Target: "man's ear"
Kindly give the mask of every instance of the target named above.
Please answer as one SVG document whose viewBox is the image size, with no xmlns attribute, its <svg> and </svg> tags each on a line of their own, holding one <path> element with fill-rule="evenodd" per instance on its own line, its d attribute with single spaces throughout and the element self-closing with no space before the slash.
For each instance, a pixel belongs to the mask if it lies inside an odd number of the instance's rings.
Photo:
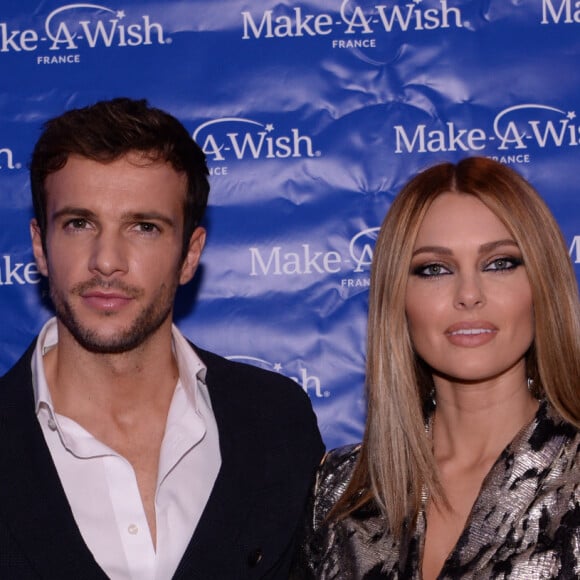
<svg viewBox="0 0 580 580">
<path fill-rule="evenodd" d="M 48 271 L 47 260 L 42 241 L 42 237 L 40 227 L 36 219 L 32 219 L 30 223 L 30 233 L 32 241 L 32 246 L 33 252 L 38 269 L 41 274 L 48 277 Z"/>
<path fill-rule="evenodd" d="M 205 243 L 206 237 L 206 230 L 202 227 L 198 226 L 194 231 L 191 236 L 189 241 L 187 253 L 183 262 L 181 269 L 179 281 L 181 285 L 188 283 L 193 277 L 198 266 Z"/>
</svg>

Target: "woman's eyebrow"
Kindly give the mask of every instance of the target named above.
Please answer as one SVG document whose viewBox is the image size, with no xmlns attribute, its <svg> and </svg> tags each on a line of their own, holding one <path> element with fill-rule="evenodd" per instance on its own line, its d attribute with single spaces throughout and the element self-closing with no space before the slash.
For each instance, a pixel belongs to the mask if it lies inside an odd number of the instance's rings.
<svg viewBox="0 0 580 580">
<path fill-rule="evenodd" d="M 512 239 L 503 239 L 489 242 L 482 244 L 479 248 L 479 253 L 486 253 L 500 247 L 509 245 L 517 248 L 518 244 Z M 437 246 L 434 245 L 430 246 L 422 246 L 413 251 L 412 257 L 422 253 L 431 253 L 445 255 L 452 255 L 453 251 L 449 248 L 442 246 Z"/>
</svg>

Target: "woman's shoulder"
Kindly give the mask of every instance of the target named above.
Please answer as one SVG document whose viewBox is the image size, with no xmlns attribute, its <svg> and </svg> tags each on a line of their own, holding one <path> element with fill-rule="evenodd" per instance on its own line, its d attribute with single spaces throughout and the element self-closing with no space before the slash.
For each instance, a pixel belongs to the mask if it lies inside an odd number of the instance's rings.
<svg viewBox="0 0 580 580">
<path fill-rule="evenodd" d="M 360 453 L 361 445 L 360 443 L 355 443 L 333 449 L 326 453 L 320 467 L 320 472 L 323 474 L 330 472 L 336 472 L 337 470 L 350 473 L 356 462 Z"/>
<path fill-rule="evenodd" d="M 578 460 L 580 456 L 580 429 L 563 418 L 554 407 L 544 401 L 540 406 L 527 439 L 522 446 L 525 452 L 529 450 L 538 454 L 539 458 L 545 461 L 549 461 L 558 466 L 558 472 L 573 471 L 577 479 L 580 479 L 580 473 L 577 468 Z"/>
<path fill-rule="evenodd" d="M 344 493 L 351 479 L 361 448 L 361 444 L 351 444 L 330 450 L 324 457 L 318 470 L 314 492 L 314 507 L 313 511 L 315 527 L 324 520 L 332 508 Z"/>
</svg>

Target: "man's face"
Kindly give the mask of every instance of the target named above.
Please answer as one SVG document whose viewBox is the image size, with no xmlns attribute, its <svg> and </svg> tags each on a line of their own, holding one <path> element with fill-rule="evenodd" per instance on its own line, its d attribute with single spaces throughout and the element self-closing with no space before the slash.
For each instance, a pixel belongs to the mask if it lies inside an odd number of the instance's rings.
<svg viewBox="0 0 580 580">
<path fill-rule="evenodd" d="M 46 253 L 42 246 L 40 232 L 34 219 L 31 228 L 34 252 L 40 271 L 49 278 L 50 292 L 62 332 L 68 332 L 81 346 L 93 352 L 116 353 L 132 350 L 154 336 L 160 328 L 170 326 L 176 288 L 192 278 L 198 263 L 205 239 L 205 231 L 198 227 L 193 234 L 185 260 L 181 260 L 183 237 L 186 176 L 177 172 L 167 163 L 150 161 L 137 153 L 132 153 L 109 163 L 101 163 L 78 156 L 71 156 L 64 167 L 46 178 L 47 212 Z"/>
</svg>

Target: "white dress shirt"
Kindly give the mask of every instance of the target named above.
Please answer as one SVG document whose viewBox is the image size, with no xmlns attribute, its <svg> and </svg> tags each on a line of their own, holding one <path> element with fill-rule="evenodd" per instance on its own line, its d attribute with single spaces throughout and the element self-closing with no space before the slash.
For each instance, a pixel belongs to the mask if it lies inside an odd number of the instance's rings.
<svg viewBox="0 0 580 580">
<path fill-rule="evenodd" d="M 166 580 L 172 577 L 200 519 L 214 484 L 221 465 L 217 427 L 205 381 L 206 367 L 174 325 L 172 331 L 173 347 L 179 368 L 179 377 L 170 407 L 160 453 L 159 469 L 155 500 L 157 539 L 155 548 L 149 530 L 134 471 L 130 463 L 70 418 L 55 413 L 45 375 L 42 356 L 58 343 L 57 325 L 54 317 L 42 328 L 32 361 L 32 370 L 37 416 L 77 524 L 84 540 L 98 563 L 110 578 L 116 580 Z"/>
</svg>

